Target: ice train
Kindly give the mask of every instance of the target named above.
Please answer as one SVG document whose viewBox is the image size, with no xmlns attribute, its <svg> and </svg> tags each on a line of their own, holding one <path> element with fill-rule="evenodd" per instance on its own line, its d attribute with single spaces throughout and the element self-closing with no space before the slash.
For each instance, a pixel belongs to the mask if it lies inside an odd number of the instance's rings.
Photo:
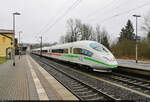
<svg viewBox="0 0 150 102">
<path fill-rule="evenodd" d="M 114 56 L 113 55 L 106 47 L 99 43 L 95 41 L 91 41 L 87 40 L 85 41 L 79 41 L 71 43 L 64 44 L 52 46 L 50 47 L 46 47 L 42 48 L 42 56 L 44 56 L 60 60 L 65 61 L 76 64 L 88 67 L 88 68 L 94 70 L 92 71 L 96 71 L 109 72 L 113 70 L 111 69 L 117 68 L 118 64 Z M 32 53 L 40 54 L 41 49 L 34 49 L 33 48 Z"/>
</svg>

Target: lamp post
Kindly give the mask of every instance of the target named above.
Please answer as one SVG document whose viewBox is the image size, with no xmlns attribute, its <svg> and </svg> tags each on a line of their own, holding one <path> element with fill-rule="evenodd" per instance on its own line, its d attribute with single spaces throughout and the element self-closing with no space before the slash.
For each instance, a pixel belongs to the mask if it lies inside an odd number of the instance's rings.
<svg viewBox="0 0 150 102">
<path fill-rule="evenodd" d="M 20 43 L 21 45 L 20 33 L 22 33 L 22 31 L 19 31 L 19 60 L 20 58 L 21 52 L 21 48 Z"/>
<path fill-rule="evenodd" d="M 13 66 L 15 66 L 15 15 L 20 15 L 20 13 L 16 12 L 14 13 L 13 14 L 13 31 L 14 35 L 13 39 L 14 43 L 12 44 L 14 44 L 13 55 Z"/>
<path fill-rule="evenodd" d="M 139 15 L 134 15 L 132 16 L 136 17 L 136 63 L 138 63 L 138 49 L 137 36 L 137 32 L 138 26 L 137 28 L 138 22 L 138 17 L 142 17 Z"/>
<path fill-rule="evenodd" d="M 42 55 L 42 36 L 39 38 L 41 39 L 40 48 L 41 51 L 40 52 L 41 57 Z"/>
</svg>

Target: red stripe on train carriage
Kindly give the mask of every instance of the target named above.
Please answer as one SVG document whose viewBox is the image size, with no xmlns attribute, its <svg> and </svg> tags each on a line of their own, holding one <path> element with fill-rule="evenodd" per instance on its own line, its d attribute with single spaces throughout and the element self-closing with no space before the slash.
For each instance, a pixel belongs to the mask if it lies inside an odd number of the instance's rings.
<svg viewBox="0 0 150 102">
<path fill-rule="evenodd" d="M 63 56 L 61 54 L 55 53 L 45 53 L 48 55 L 52 55 L 59 56 Z"/>
</svg>

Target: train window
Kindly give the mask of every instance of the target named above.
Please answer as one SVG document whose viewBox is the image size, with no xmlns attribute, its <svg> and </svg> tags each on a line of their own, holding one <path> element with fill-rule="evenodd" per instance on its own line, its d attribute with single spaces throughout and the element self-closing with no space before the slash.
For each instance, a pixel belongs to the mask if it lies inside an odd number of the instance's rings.
<svg viewBox="0 0 150 102">
<path fill-rule="evenodd" d="M 85 49 L 82 49 L 82 54 L 90 57 L 94 54 L 93 53 Z"/>
<path fill-rule="evenodd" d="M 73 50 L 74 54 L 82 54 L 82 49 L 80 48 L 74 48 Z"/>
<path fill-rule="evenodd" d="M 47 50 L 42 50 L 42 52 L 47 52 Z"/>
<path fill-rule="evenodd" d="M 68 53 L 68 49 L 64 49 L 63 53 Z"/>
<path fill-rule="evenodd" d="M 93 54 L 93 53 L 85 49 L 78 48 L 74 48 L 74 54 L 79 54 L 91 57 Z"/>
<path fill-rule="evenodd" d="M 58 49 L 58 53 L 63 53 L 64 51 L 64 49 Z"/>
<path fill-rule="evenodd" d="M 84 49 L 82 49 L 82 54 L 83 54 L 87 55 L 88 53 L 88 51 Z"/>
<path fill-rule="evenodd" d="M 53 48 L 52 53 L 55 53 L 55 50 Z"/>
<path fill-rule="evenodd" d="M 57 49 L 53 49 L 52 52 L 53 53 L 58 53 L 58 50 Z"/>
<path fill-rule="evenodd" d="M 68 49 L 54 49 L 53 48 L 52 53 L 68 53 Z"/>
<path fill-rule="evenodd" d="M 108 49 L 101 44 L 97 43 L 92 43 L 91 42 L 90 47 L 96 50 L 102 52 L 104 52 L 108 53 L 110 51 Z"/>
</svg>

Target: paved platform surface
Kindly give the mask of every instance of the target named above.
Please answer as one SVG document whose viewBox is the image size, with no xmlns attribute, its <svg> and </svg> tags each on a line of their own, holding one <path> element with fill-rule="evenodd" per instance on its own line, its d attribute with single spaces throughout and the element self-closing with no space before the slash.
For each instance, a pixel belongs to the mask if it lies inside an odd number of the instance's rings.
<svg viewBox="0 0 150 102">
<path fill-rule="evenodd" d="M 28 55 L 25 55 L 21 56 L 20 61 L 18 56 L 15 58 L 16 62 L 16 66 L 14 67 L 11 60 L 7 61 L 6 63 L 0 64 L 0 100 L 78 100 L 78 99 L 56 80 L 42 68 Z M 62 91 L 60 92 L 58 89 L 58 88 Z M 63 92 L 65 92 L 66 93 L 60 93 Z M 55 83 L 54 85 L 52 84 Z M 56 86 L 58 87 L 54 87 L 55 86 Z"/>
<path fill-rule="evenodd" d="M 29 70 L 27 66 L 27 63 L 24 56 L 23 58 L 22 56 L 21 60 L 18 60 L 18 56 L 16 59 L 16 64 L 15 68 L 12 64 L 12 61 L 10 60 L 3 64 L 0 64 L 0 99 L 5 100 L 5 99 L 10 100 L 23 100 L 34 99 L 38 99 L 38 95 L 37 95 L 35 87 L 32 80 L 31 79 L 32 79 L 30 74 L 31 74 L 28 70 Z M 32 93 L 32 97 L 30 97 L 30 90 Z M 28 81 L 29 78 L 30 80 Z M 28 83 L 31 82 L 30 84 Z"/>
<path fill-rule="evenodd" d="M 119 66 L 130 67 L 131 68 L 145 70 L 150 71 L 150 62 L 146 61 L 138 61 L 138 63 L 135 62 L 135 60 L 127 60 L 121 59 L 117 59 Z"/>
</svg>

